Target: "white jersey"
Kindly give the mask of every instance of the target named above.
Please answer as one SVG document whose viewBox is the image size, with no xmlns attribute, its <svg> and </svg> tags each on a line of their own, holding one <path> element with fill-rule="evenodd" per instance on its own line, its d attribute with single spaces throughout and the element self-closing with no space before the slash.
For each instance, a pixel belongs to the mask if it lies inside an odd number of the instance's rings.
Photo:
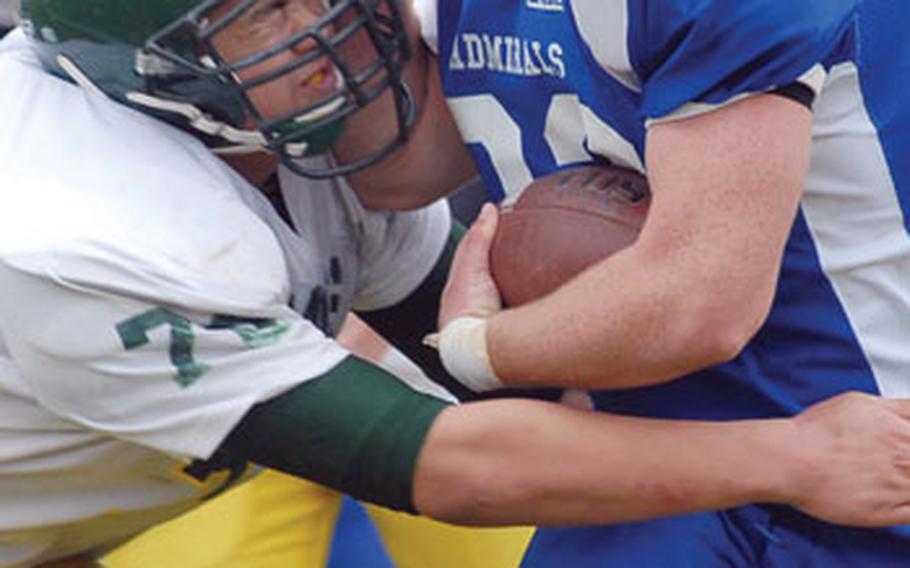
<svg viewBox="0 0 910 568">
<path fill-rule="evenodd" d="M 427 276 L 445 244 L 449 226 L 445 204 L 404 214 L 366 213 L 347 189 L 283 176 L 288 207 L 300 233 L 293 232 L 258 192 L 190 136 L 44 73 L 19 31 L 0 42 L 0 188 L 0 567 L 29 566 L 43 559 L 111 545 L 214 494 L 238 471 L 200 472 L 186 465 L 210 456 L 250 407 L 330 370 L 348 354 L 331 338 L 350 307 L 381 308 L 403 299 Z"/>
</svg>

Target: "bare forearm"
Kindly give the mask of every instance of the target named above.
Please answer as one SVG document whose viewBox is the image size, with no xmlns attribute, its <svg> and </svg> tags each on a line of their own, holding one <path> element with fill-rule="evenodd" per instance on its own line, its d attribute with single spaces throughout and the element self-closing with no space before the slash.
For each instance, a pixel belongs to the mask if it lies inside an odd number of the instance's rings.
<svg viewBox="0 0 910 568">
<path fill-rule="evenodd" d="M 654 196 L 647 221 L 635 245 L 598 265 L 541 302 L 492 318 L 487 339 L 494 370 L 506 382 L 551 383 L 608 388 L 650 385 L 732 358 L 742 349 L 767 316 L 774 295 L 782 254 L 796 211 L 808 163 L 811 116 L 807 110 L 781 97 L 765 96 L 746 100 L 705 116 L 652 127 L 648 136 L 648 173 Z"/>
<path fill-rule="evenodd" d="M 741 321 L 732 318 L 722 295 L 689 294 L 685 292 L 707 284 L 690 280 L 693 273 L 686 270 L 673 271 L 673 262 L 687 262 L 682 259 L 655 259 L 632 248 L 598 266 L 593 267 L 551 295 L 527 306 L 501 312 L 490 319 L 487 330 L 487 347 L 496 375 L 510 386 L 559 385 L 580 388 L 625 388 L 659 383 L 728 359 L 737 353 L 747 335 L 741 332 Z M 755 288 L 745 289 L 761 293 Z"/>
<path fill-rule="evenodd" d="M 573 410 L 564 407 L 527 401 L 497 401 L 446 409 L 430 432 L 415 475 L 415 502 L 419 511 L 444 520 L 465 524 L 489 525 L 531 522 L 541 524 L 582 524 L 630 521 L 702 510 L 723 508 L 755 501 L 783 501 L 782 487 L 794 459 L 788 434 L 792 425 L 786 420 L 716 424 L 643 420 Z"/>
</svg>

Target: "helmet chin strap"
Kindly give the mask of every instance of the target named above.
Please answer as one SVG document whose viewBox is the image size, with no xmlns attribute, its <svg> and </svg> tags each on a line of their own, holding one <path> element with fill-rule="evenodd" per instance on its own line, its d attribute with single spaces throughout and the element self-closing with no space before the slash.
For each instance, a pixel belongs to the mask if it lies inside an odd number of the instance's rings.
<svg viewBox="0 0 910 568">
<path fill-rule="evenodd" d="M 165 99 L 137 91 L 130 91 L 125 94 L 126 99 L 134 104 L 161 112 L 176 114 L 182 116 L 192 128 L 205 134 L 228 141 L 233 145 L 211 149 L 215 153 L 221 155 L 240 155 L 261 152 L 272 152 L 264 135 L 257 130 L 238 129 L 222 121 L 215 120 L 194 105 Z M 60 54 L 57 58 L 57 63 L 77 85 L 94 95 L 109 99 L 111 98 L 102 90 L 66 55 Z M 293 122 L 304 123 L 318 119 L 332 112 L 344 104 L 343 97 L 338 97 L 315 109 L 295 118 Z M 284 144 L 284 152 L 295 158 L 304 156 L 309 145 L 306 141 Z M 336 81 L 341 80 L 336 69 Z"/>
<path fill-rule="evenodd" d="M 183 116 L 193 128 L 208 135 L 219 137 L 235 145 L 212 150 L 220 154 L 245 154 L 266 151 L 270 151 L 265 138 L 260 132 L 237 129 L 221 121 L 214 120 L 194 105 L 167 100 L 131 90 L 124 95 L 132 103 L 155 110 L 177 114 Z M 57 63 L 77 85 L 94 95 L 109 99 L 111 98 L 102 90 L 66 55 L 58 54 Z M 301 143 L 294 146 L 302 146 L 301 153 L 306 151 L 306 143 Z"/>
<path fill-rule="evenodd" d="M 91 80 L 70 58 L 62 54 L 58 54 L 56 58 L 57 63 L 61 69 L 65 71 L 74 82 L 86 91 L 98 96 L 108 99 L 108 95 L 96 85 Z"/>
<path fill-rule="evenodd" d="M 194 105 L 156 97 L 142 92 L 132 91 L 125 94 L 126 98 L 132 103 L 159 111 L 177 114 L 185 118 L 191 127 L 208 135 L 220 138 L 234 145 L 212 148 L 213 153 L 221 155 L 240 155 L 261 152 L 273 152 L 265 136 L 258 130 L 243 130 L 214 119 Z M 340 96 L 304 114 L 294 118 L 295 123 L 304 123 L 314 121 L 336 110 L 344 104 L 344 98 Z M 143 74 L 154 74 L 162 69 L 171 72 L 168 62 L 141 52 L 137 56 L 137 68 Z M 292 157 L 299 158 L 306 154 L 309 144 L 304 141 L 285 143 L 282 151 Z M 217 66 L 210 56 L 206 55 L 199 59 L 203 66 L 214 70 Z M 334 68 L 336 87 L 340 87 L 343 81 L 338 69 Z M 232 73 L 233 80 L 238 84 L 242 82 L 239 76 Z"/>
<path fill-rule="evenodd" d="M 156 110 L 180 115 L 184 117 L 191 127 L 208 135 L 218 137 L 235 145 L 211 149 L 217 154 L 228 155 L 246 154 L 264 151 L 271 152 L 265 136 L 259 130 L 246 130 L 238 129 L 222 121 L 217 121 L 193 105 L 155 97 L 142 92 L 133 91 L 126 93 L 126 98 L 132 103 Z M 328 114 L 340 107 L 345 102 L 340 97 L 294 119 L 295 122 L 302 123 L 310 122 Z M 304 156 L 309 145 L 306 141 L 287 143 L 283 146 L 284 152 L 295 158 Z"/>
<path fill-rule="evenodd" d="M 179 115 L 186 119 L 191 127 L 205 134 L 227 140 L 235 145 L 212 150 L 218 153 L 229 154 L 241 154 L 268 151 L 267 140 L 259 131 L 238 129 L 222 121 L 215 120 L 192 104 L 173 101 L 157 97 L 136 91 L 129 91 L 125 96 L 132 103 L 155 110 Z"/>
</svg>

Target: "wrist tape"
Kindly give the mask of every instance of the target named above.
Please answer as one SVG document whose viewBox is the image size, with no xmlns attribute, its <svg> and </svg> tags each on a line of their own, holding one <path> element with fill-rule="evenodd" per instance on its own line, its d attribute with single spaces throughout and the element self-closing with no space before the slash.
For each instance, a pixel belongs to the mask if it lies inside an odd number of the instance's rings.
<svg viewBox="0 0 910 568">
<path fill-rule="evenodd" d="M 475 392 L 482 392 L 504 388 L 504 384 L 493 372 L 486 345 L 486 332 L 487 322 L 484 318 L 470 317 L 460 317 L 450 322 L 435 338 L 427 338 L 429 344 L 437 343 L 443 365 L 450 374 L 466 387 Z"/>
</svg>

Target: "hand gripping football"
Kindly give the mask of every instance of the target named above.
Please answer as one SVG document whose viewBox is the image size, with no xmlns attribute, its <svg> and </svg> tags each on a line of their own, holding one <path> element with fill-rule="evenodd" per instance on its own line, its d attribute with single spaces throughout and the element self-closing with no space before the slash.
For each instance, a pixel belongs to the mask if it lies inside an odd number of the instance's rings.
<svg viewBox="0 0 910 568">
<path fill-rule="evenodd" d="M 527 187 L 513 204 L 503 207 L 491 251 L 491 272 L 506 305 L 514 307 L 546 295 L 589 266 L 632 244 L 643 226 L 650 204 L 650 192 L 646 178 L 633 170 L 611 166 L 583 166 L 557 172 L 537 179 Z"/>
</svg>

